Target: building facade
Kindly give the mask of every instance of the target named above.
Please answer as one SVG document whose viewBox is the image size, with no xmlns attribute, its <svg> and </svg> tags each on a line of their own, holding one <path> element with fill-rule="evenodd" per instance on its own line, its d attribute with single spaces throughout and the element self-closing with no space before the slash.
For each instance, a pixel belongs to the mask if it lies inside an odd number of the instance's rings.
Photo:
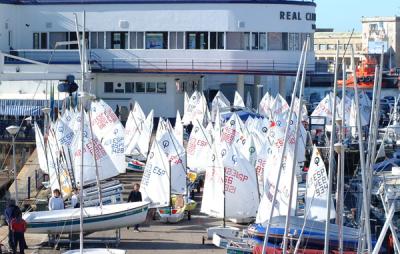
<svg viewBox="0 0 400 254">
<path fill-rule="evenodd" d="M 243 96 L 247 82 L 253 85 L 250 89 L 255 96 L 261 96 L 253 80 L 258 81 L 258 86 L 273 86 L 276 91 L 289 93 L 297 67 L 303 43 L 308 38 L 313 42 L 315 23 L 315 3 L 310 1 L 242 0 L 238 1 L 220 0 L 211 1 L 203 0 L 192 1 L 182 0 L 117 0 L 113 1 L 85 0 L 81 1 L 73 0 L 0 0 L 0 50 L 21 57 L 49 64 L 55 70 L 68 68 L 69 72 L 80 73 L 76 28 L 76 19 L 80 32 L 85 26 L 85 36 L 87 43 L 87 54 L 91 72 L 90 83 L 85 89 L 108 101 L 111 105 L 128 107 L 131 100 L 138 100 L 147 113 L 154 108 L 156 116 L 174 117 L 177 110 L 183 111 L 183 91 L 191 92 L 196 89 L 218 89 L 224 83 L 231 83 Z M 16 80 L 31 71 L 32 66 L 5 60 L 2 80 Z M 314 71 L 314 51 L 309 48 L 307 71 Z M 268 80 L 277 80 L 276 84 L 267 84 Z M 272 79 L 266 76 L 280 77 Z"/>
</svg>

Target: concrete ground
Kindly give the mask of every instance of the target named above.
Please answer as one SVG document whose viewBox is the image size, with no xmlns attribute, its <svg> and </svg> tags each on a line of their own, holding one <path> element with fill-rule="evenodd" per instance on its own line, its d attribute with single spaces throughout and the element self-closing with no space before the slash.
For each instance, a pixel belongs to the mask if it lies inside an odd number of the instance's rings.
<svg viewBox="0 0 400 254">
<path fill-rule="evenodd" d="M 203 236 L 206 236 L 206 228 L 220 225 L 221 221 L 216 219 L 193 215 L 190 222 L 186 219 L 176 224 L 164 224 L 157 221 L 152 221 L 150 226 L 141 227 L 141 232 L 133 232 L 132 228 L 129 229 L 125 228 L 121 229 L 121 241 L 118 248 L 127 250 L 127 253 L 183 253 L 226 253 L 226 250 L 215 248 L 210 240 L 206 240 L 204 245 L 202 241 Z M 47 246 L 47 235 L 38 235 L 26 234 L 26 238 L 29 248 L 25 253 L 42 253 L 46 254 L 61 253 L 69 248 L 69 244 L 60 244 L 60 250 Z M 96 237 L 114 237 L 114 231 L 105 231 L 85 236 L 85 239 L 90 240 L 96 239 Z M 90 243 L 84 246 L 90 248 L 107 248 L 105 247 L 115 248 L 112 244 L 107 245 L 103 242 L 94 244 Z M 7 236 L 7 226 L 0 227 L 0 236 Z M 1 237 L 3 245 L 7 245 L 7 239 Z M 79 248 L 79 244 L 73 244 L 72 248 Z"/>
</svg>

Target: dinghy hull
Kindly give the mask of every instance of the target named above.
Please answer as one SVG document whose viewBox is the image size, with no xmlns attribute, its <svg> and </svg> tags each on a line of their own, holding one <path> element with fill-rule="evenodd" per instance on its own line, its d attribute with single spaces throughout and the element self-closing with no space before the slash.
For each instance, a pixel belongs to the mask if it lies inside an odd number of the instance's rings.
<svg viewBox="0 0 400 254">
<path fill-rule="evenodd" d="M 90 207 L 84 208 L 83 215 L 83 231 L 87 233 L 115 229 L 122 228 L 131 225 L 139 224 L 144 222 L 146 218 L 148 210 L 148 202 L 135 202 L 133 203 L 116 204 L 108 205 L 104 205 L 102 210 L 100 207 Z M 44 233 L 51 234 L 72 233 L 76 233 L 80 231 L 80 211 L 79 207 L 74 209 L 69 209 L 49 211 L 34 212 L 26 213 L 23 217 L 28 224 L 27 233 Z"/>
</svg>

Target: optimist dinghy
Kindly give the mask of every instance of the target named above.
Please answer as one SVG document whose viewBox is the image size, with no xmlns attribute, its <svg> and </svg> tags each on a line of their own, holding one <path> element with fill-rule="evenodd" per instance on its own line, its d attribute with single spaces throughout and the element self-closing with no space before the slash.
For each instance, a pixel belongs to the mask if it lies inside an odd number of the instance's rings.
<svg viewBox="0 0 400 254">
<path fill-rule="evenodd" d="M 126 227 L 128 225 L 133 225 L 142 223 L 145 221 L 148 210 L 149 202 L 134 202 L 132 203 L 128 203 L 107 205 L 103 205 L 102 209 L 99 207 L 88 207 L 83 209 L 83 228 L 84 232 L 94 232 Z M 23 217 L 28 224 L 27 233 L 38 233 L 59 234 L 64 232 L 67 233 L 76 233 L 80 231 L 80 211 L 79 207 L 74 209 L 70 209 L 47 211 L 25 213 Z"/>
</svg>

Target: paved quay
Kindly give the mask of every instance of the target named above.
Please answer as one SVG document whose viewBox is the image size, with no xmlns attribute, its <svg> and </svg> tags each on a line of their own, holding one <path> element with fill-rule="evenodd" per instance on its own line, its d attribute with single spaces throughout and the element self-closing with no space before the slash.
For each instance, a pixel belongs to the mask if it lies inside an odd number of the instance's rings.
<svg viewBox="0 0 400 254">
<path fill-rule="evenodd" d="M 127 250 L 127 253 L 192 253 L 226 253 L 226 251 L 215 247 L 210 240 L 206 240 L 202 245 L 202 238 L 206 236 L 206 228 L 219 225 L 221 224 L 221 220 L 194 215 L 190 221 L 186 219 L 176 224 L 164 224 L 158 221 L 152 221 L 150 226 L 141 227 L 141 232 L 134 232 L 132 228 L 128 230 L 127 228 L 121 229 L 121 241 L 118 248 Z M 46 254 L 61 253 L 69 247 L 61 244 L 59 251 L 46 245 L 48 235 L 26 234 L 26 238 L 29 248 L 25 253 L 41 253 Z M 115 236 L 114 231 L 105 231 L 85 236 L 85 239 L 91 239 Z M 90 247 L 105 248 L 108 246 L 102 242 L 95 244 L 88 244 L 84 247 Z M 4 226 L 0 228 L 0 236 L 7 236 L 7 227 Z M 79 244 L 74 244 L 72 248 L 79 248 Z M 6 246 L 7 239 L 1 240 Z M 107 247 L 114 248 L 111 245 Z"/>
</svg>

